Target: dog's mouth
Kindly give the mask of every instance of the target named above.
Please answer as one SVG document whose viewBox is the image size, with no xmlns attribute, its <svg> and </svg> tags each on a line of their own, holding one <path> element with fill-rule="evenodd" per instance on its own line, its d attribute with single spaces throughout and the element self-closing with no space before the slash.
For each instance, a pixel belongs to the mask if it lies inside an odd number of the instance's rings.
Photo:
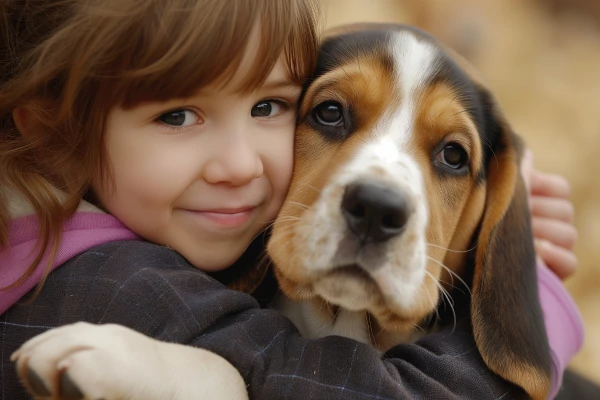
<svg viewBox="0 0 600 400">
<path fill-rule="evenodd" d="M 349 277 L 372 282 L 374 285 L 375 283 L 371 276 L 362 268 L 356 264 L 350 264 L 334 269 L 330 274 L 335 274 L 339 276 Z"/>
<path fill-rule="evenodd" d="M 352 264 L 336 268 L 328 273 L 320 279 L 314 282 L 315 293 L 333 305 L 338 306 L 355 311 L 368 311 L 382 302 L 382 294 L 378 284 L 363 268 L 356 264 Z"/>
</svg>

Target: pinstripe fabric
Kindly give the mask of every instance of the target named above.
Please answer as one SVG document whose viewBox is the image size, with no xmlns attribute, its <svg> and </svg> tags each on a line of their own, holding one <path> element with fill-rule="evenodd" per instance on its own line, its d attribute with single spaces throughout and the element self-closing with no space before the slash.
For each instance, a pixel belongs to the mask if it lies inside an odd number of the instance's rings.
<svg viewBox="0 0 600 400">
<path fill-rule="evenodd" d="M 468 319 L 460 317 L 455 331 L 451 327 L 427 336 L 416 345 L 399 345 L 382 355 L 367 345 L 336 336 L 313 341 L 301 338 L 292 324 L 274 311 L 260 308 L 256 300 L 251 296 L 229 290 L 207 275 L 193 268 L 176 253 L 164 247 L 140 241 L 120 241 L 97 246 L 67 262 L 52 273 L 38 299 L 29 306 L 15 305 L 0 317 L 0 399 L 17 400 L 28 398 L 20 388 L 9 356 L 25 340 L 52 327 L 82 320 L 94 323 L 119 323 L 156 338 L 207 348 L 223 356 L 239 369 L 249 386 L 251 399 L 514 399 L 522 398 L 522 392 L 495 375 L 486 368 L 479 355 L 470 332 Z"/>
</svg>

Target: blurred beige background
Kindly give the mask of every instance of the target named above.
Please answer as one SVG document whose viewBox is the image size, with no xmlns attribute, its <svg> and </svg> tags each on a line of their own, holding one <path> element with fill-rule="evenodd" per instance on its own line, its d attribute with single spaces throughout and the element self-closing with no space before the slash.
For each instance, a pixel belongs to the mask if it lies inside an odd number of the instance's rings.
<svg viewBox="0 0 600 400">
<path fill-rule="evenodd" d="M 543 170 L 564 175 L 572 183 L 572 198 L 576 208 L 576 224 L 580 236 L 575 250 L 580 262 L 579 270 L 566 283 L 581 310 L 587 330 L 584 348 L 571 363 L 573 368 L 600 383 L 600 183 L 600 46 L 600 0 L 325 0 L 327 14 L 326 27 L 356 21 L 402 22 L 423 28 L 463 54 L 479 69 L 496 95 L 516 131 L 520 133 L 534 152 L 537 166 Z"/>
</svg>

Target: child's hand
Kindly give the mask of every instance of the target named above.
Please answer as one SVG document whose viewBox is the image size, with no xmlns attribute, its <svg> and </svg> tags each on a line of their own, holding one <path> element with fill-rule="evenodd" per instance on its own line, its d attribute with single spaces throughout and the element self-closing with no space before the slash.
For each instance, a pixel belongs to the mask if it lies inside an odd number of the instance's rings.
<svg viewBox="0 0 600 400">
<path fill-rule="evenodd" d="M 563 177 L 555 174 L 547 174 L 535 169 L 533 162 L 533 153 L 527 149 L 522 164 L 522 173 L 529 191 L 529 202 L 532 214 L 532 227 L 537 254 L 550 269 L 561 279 L 565 279 L 573 274 L 577 270 L 578 259 L 572 250 L 577 238 L 577 230 L 573 224 L 574 208 L 569 198 L 571 190 L 569 182 Z"/>
</svg>

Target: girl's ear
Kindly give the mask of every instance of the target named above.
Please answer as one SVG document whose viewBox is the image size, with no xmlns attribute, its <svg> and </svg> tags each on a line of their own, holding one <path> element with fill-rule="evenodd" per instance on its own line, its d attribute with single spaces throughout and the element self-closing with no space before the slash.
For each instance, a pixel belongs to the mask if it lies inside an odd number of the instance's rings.
<svg viewBox="0 0 600 400">
<path fill-rule="evenodd" d="M 39 132 L 42 124 L 49 119 L 52 114 L 52 103 L 46 100 L 38 99 L 29 101 L 25 104 L 15 108 L 12 112 L 12 116 L 16 127 L 24 138 L 33 138 L 37 132 Z"/>
<path fill-rule="evenodd" d="M 12 113 L 13 120 L 17 129 L 25 139 L 33 138 L 36 132 L 39 132 L 41 123 L 41 114 L 43 110 L 45 110 L 41 101 L 32 101 L 25 105 L 15 108 Z"/>
<path fill-rule="evenodd" d="M 32 113 L 30 109 L 26 106 L 22 106 L 14 109 L 12 113 L 13 120 L 16 126 L 20 133 L 24 136 L 28 136 L 28 132 L 32 131 L 30 126 L 32 118 Z"/>
</svg>

